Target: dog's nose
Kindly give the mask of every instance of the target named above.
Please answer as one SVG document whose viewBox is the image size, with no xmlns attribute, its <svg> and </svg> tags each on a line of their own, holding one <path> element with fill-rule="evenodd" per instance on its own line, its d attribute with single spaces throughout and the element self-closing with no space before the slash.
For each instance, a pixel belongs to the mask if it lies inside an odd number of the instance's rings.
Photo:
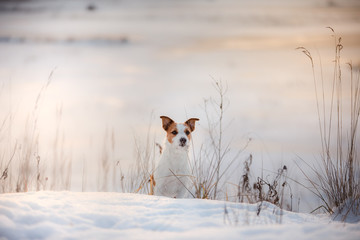
<svg viewBox="0 0 360 240">
<path fill-rule="evenodd" d="M 184 147 L 186 143 L 187 139 L 185 138 L 180 138 L 180 146 Z"/>
</svg>

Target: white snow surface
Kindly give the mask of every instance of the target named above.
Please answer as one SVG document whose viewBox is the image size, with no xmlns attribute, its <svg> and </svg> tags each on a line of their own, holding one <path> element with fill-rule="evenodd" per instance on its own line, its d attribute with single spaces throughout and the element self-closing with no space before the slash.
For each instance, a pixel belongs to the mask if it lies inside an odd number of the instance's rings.
<svg viewBox="0 0 360 240">
<path fill-rule="evenodd" d="M 281 219 L 278 209 L 270 204 L 265 204 L 259 216 L 256 215 L 257 205 L 195 199 L 174 199 L 163 197 L 134 194 L 94 192 L 83 193 L 78 192 L 30 192 L 26 193 L 12 193 L 0 195 L 0 239 L 208 239 L 326 239 L 359 239 L 360 233 L 360 223 L 353 224 L 331 221 L 328 216 L 297 213 L 284 211 Z M 225 209 L 229 213 L 225 215 Z"/>
</svg>

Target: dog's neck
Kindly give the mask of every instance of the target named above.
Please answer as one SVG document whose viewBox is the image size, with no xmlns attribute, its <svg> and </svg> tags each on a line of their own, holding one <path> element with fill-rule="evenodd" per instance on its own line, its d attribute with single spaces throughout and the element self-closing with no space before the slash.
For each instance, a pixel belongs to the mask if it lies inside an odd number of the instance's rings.
<svg viewBox="0 0 360 240">
<path fill-rule="evenodd" d="M 163 160 L 161 164 L 163 168 L 165 168 L 167 172 L 169 168 L 170 169 L 176 174 L 182 174 L 187 173 L 189 156 L 188 158 L 188 147 L 183 147 L 177 146 L 168 142 L 166 139 L 165 142 L 164 147 L 161 158 Z"/>
<path fill-rule="evenodd" d="M 189 147 L 188 146 L 182 147 L 178 146 L 174 144 L 169 143 L 169 142 L 166 138 L 165 140 L 165 144 L 162 146 L 164 146 L 163 153 L 161 154 L 165 155 L 163 154 L 174 156 L 187 156 L 188 154 Z"/>
</svg>

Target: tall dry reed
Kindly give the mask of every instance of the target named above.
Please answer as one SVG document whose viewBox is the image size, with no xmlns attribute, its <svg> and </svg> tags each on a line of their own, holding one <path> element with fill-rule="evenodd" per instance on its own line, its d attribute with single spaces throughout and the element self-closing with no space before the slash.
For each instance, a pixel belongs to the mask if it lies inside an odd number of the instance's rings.
<svg viewBox="0 0 360 240">
<path fill-rule="evenodd" d="M 321 71 L 320 78 L 315 73 L 316 65 L 310 51 L 303 47 L 298 48 L 307 56 L 311 63 L 317 110 L 319 131 L 321 143 L 321 160 L 320 169 L 315 166 L 303 161 L 315 176 L 313 179 L 305 169 L 299 167 L 311 186 L 307 188 L 313 192 L 323 203 L 319 208 L 324 208 L 328 213 L 333 213 L 336 209 L 341 212 L 344 209 L 360 214 L 360 190 L 359 145 L 358 138 L 360 133 L 358 127 L 360 112 L 360 85 L 359 74 L 354 78 L 354 71 L 351 63 L 345 64 L 350 67 L 350 77 L 345 79 L 343 75 L 343 70 L 344 64 L 342 63 L 341 52 L 343 48 L 341 37 L 337 37 L 335 31 L 329 27 L 332 32 L 334 40 L 334 60 L 333 75 L 332 79 L 324 79 L 321 61 L 319 65 Z"/>
</svg>

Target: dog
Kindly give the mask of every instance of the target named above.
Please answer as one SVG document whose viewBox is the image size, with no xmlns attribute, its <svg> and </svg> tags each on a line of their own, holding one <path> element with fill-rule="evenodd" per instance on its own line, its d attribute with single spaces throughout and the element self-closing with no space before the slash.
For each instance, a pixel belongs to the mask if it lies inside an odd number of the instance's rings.
<svg viewBox="0 0 360 240">
<path fill-rule="evenodd" d="M 196 118 L 191 118 L 183 123 L 177 123 L 167 116 L 161 116 L 163 129 L 167 132 L 161 156 L 154 173 L 155 190 L 154 191 L 155 195 L 160 196 L 165 196 L 173 198 L 183 198 L 187 195 L 189 187 L 191 183 L 190 178 L 190 170 L 188 160 L 188 154 L 191 138 L 191 134 L 195 129 L 195 122 L 200 120 Z"/>
</svg>

